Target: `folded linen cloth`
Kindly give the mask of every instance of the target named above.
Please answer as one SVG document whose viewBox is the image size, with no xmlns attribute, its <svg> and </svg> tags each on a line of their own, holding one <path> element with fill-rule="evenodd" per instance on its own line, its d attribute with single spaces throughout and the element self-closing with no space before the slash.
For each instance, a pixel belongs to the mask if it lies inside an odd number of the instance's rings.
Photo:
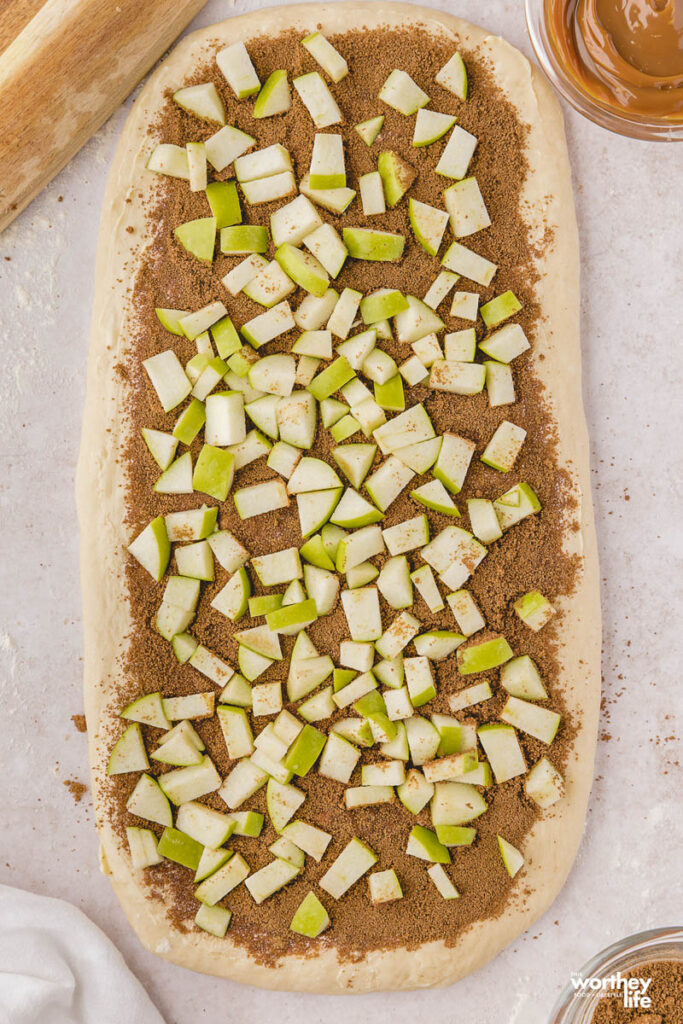
<svg viewBox="0 0 683 1024">
<path fill-rule="evenodd" d="M 67 902 L 0 885 L 0 1024 L 111 1024 L 122 1021 L 126 1024 L 165 1024 L 142 986 L 127 967 L 121 955 L 107 937 L 78 909 Z"/>
</svg>

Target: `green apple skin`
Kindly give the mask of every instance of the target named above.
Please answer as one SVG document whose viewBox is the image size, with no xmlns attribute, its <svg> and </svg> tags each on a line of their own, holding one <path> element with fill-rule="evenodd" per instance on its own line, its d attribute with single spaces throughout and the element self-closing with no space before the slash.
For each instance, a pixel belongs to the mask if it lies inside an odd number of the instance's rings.
<svg viewBox="0 0 683 1024">
<path fill-rule="evenodd" d="M 180 318 L 188 315 L 188 311 L 157 307 L 155 312 L 162 326 L 172 334 L 183 337 L 184 333 L 179 323 Z"/>
<path fill-rule="evenodd" d="M 289 750 L 284 762 L 285 769 L 301 777 L 306 775 L 311 769 L 322 752 L 326 742 L 327 737 L 308 723 L 299 734 Z"/>
<path fill-rule="evenodd" d="M 255 101 L 253 111 L 253 118 L 260 119 L 287 112 L 291 106 L 291 94 L 286 70 L 279 69 L 272 72 L 264 83 Z"/>
<path fill-rule="evenodd" d="M 167 827 L 160 838 L 158 850 L 162 856 L 194 871 L 198 868 L 203 848 L 196 840 L 172 827 Z"/>
<path fill-rule="evenodd" d="M 207 494 L 219 501 L 225 501 L 232 485 L 234 473 L 234 456 L 229 452 L 213 446 L 205 444 L 202 449 L 195 465 L 193 476 L 193 488 Z"/>
<path fill-rule="evenodd" d="M 360 123 L 354 126 L 356 131 L 361 138 L 368 146 L 372 146 L 376 140 L 383 126 L 385 118 L 383 114 Z"/>
<path fill-rule="evenodd" d="M 406 239 L 401 235 L 372 229 L 358 228 L 343 228 L 343 239 L 350 256 L 354 258 L 377 262 L 396 262 L 401 259 Z"/>
<path fill-rule="evenodd" d="M 378 170 L 382 179 L 387 206 L 391 209 L 395 207 L 411 186 L 417 175 L 417 170 L 404 161 L 393 151 L 384 151 L 379 154 L 378 161 Z"/>
<path fill-rule="evenodd" d="M 310 891 L 299 906 L 290 924 L 290 930 L 298 934 L 311 938 L 316 938 L 331 924 L 327 912 L 315 893 Z"/>
<path fill-rule="evenodd" d="M 178 226 L 174 231 L 174 235 L 183 248 L 202 262 L 211 265 L 213 261 L 217 226 L 215 217 L 197 219 Z"/>
<path fill-rule="evenodd" d="M 472 645 L 464 649 L 459 649 L 457 653 L 458 663 L 458 669 L 461 674 L 470 674 L 487 671 L 500 666 L 513 657 L 513 652 L 505 638 L 500 636 L 487 641 Z"/>
<path fill-rule="evenodd" d="M 241 223 L 242 217 L 237 188 L 235 180 L 228 181 L 215 181 L 208 184 L 206 190 L 206 195 L 213 215 L 216 221 L 216 228 L 219 230 L 223 228 Z"/>
<path fill-rule="evenodd" d="M 522 309 L 522 305 L 513 292 L 508 290 L 481 306 L 480 313 L 485 325 L 489 328 L 495 327 L 500 323 L 514 315 Z"/>
</svg>

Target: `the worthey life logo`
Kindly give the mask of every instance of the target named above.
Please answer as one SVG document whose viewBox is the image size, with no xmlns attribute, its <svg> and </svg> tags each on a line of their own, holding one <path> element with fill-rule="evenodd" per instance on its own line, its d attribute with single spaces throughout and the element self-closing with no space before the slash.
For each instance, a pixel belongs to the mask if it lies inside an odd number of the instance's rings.
<svg viewBox="0 0 683 1024">
<path fill-rule="evenodd" d="M 575 991 L 587 996 L 600 991 L 605 995 L 622 997 L 624 1008 L 640 1008 L 647 1009 L 651 1008 L 652 998 L 647 992 L 652 982 L 652 978 L 625 977 L 619 971 L 604 978 L 572 974 L 571 982 Z"/>
</svg>

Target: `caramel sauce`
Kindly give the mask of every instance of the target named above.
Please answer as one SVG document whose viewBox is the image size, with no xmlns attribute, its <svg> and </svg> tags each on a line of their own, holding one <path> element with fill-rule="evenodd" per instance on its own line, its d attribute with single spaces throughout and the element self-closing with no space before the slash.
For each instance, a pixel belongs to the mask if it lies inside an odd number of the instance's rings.
<svg viewBox="0 0 683 1024">
<path fill-rule="evenodd" d="M 556 57 L 577 86 L 603 106 L 616 112 L 676 124 L 683 123 L 683 0 L 546 0 L 545 13 L 548 36 Z"/>
</svg>

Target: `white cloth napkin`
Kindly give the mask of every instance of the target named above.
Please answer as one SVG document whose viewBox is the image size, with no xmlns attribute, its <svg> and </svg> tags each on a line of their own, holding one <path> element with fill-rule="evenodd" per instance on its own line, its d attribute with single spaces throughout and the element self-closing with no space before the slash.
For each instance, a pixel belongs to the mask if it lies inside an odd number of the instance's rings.
<svg viewBox="0 0 683 1024">
<path fill-rule="evenodd" d="M 165 1024 L 142 986 L 128 969 L 121 955 L 106 936 L 78 909 L 63 901 L 0 885 L 0 1024 L 109 1024 L 114 1021 L 130 1024 Z"/>
</svg>

